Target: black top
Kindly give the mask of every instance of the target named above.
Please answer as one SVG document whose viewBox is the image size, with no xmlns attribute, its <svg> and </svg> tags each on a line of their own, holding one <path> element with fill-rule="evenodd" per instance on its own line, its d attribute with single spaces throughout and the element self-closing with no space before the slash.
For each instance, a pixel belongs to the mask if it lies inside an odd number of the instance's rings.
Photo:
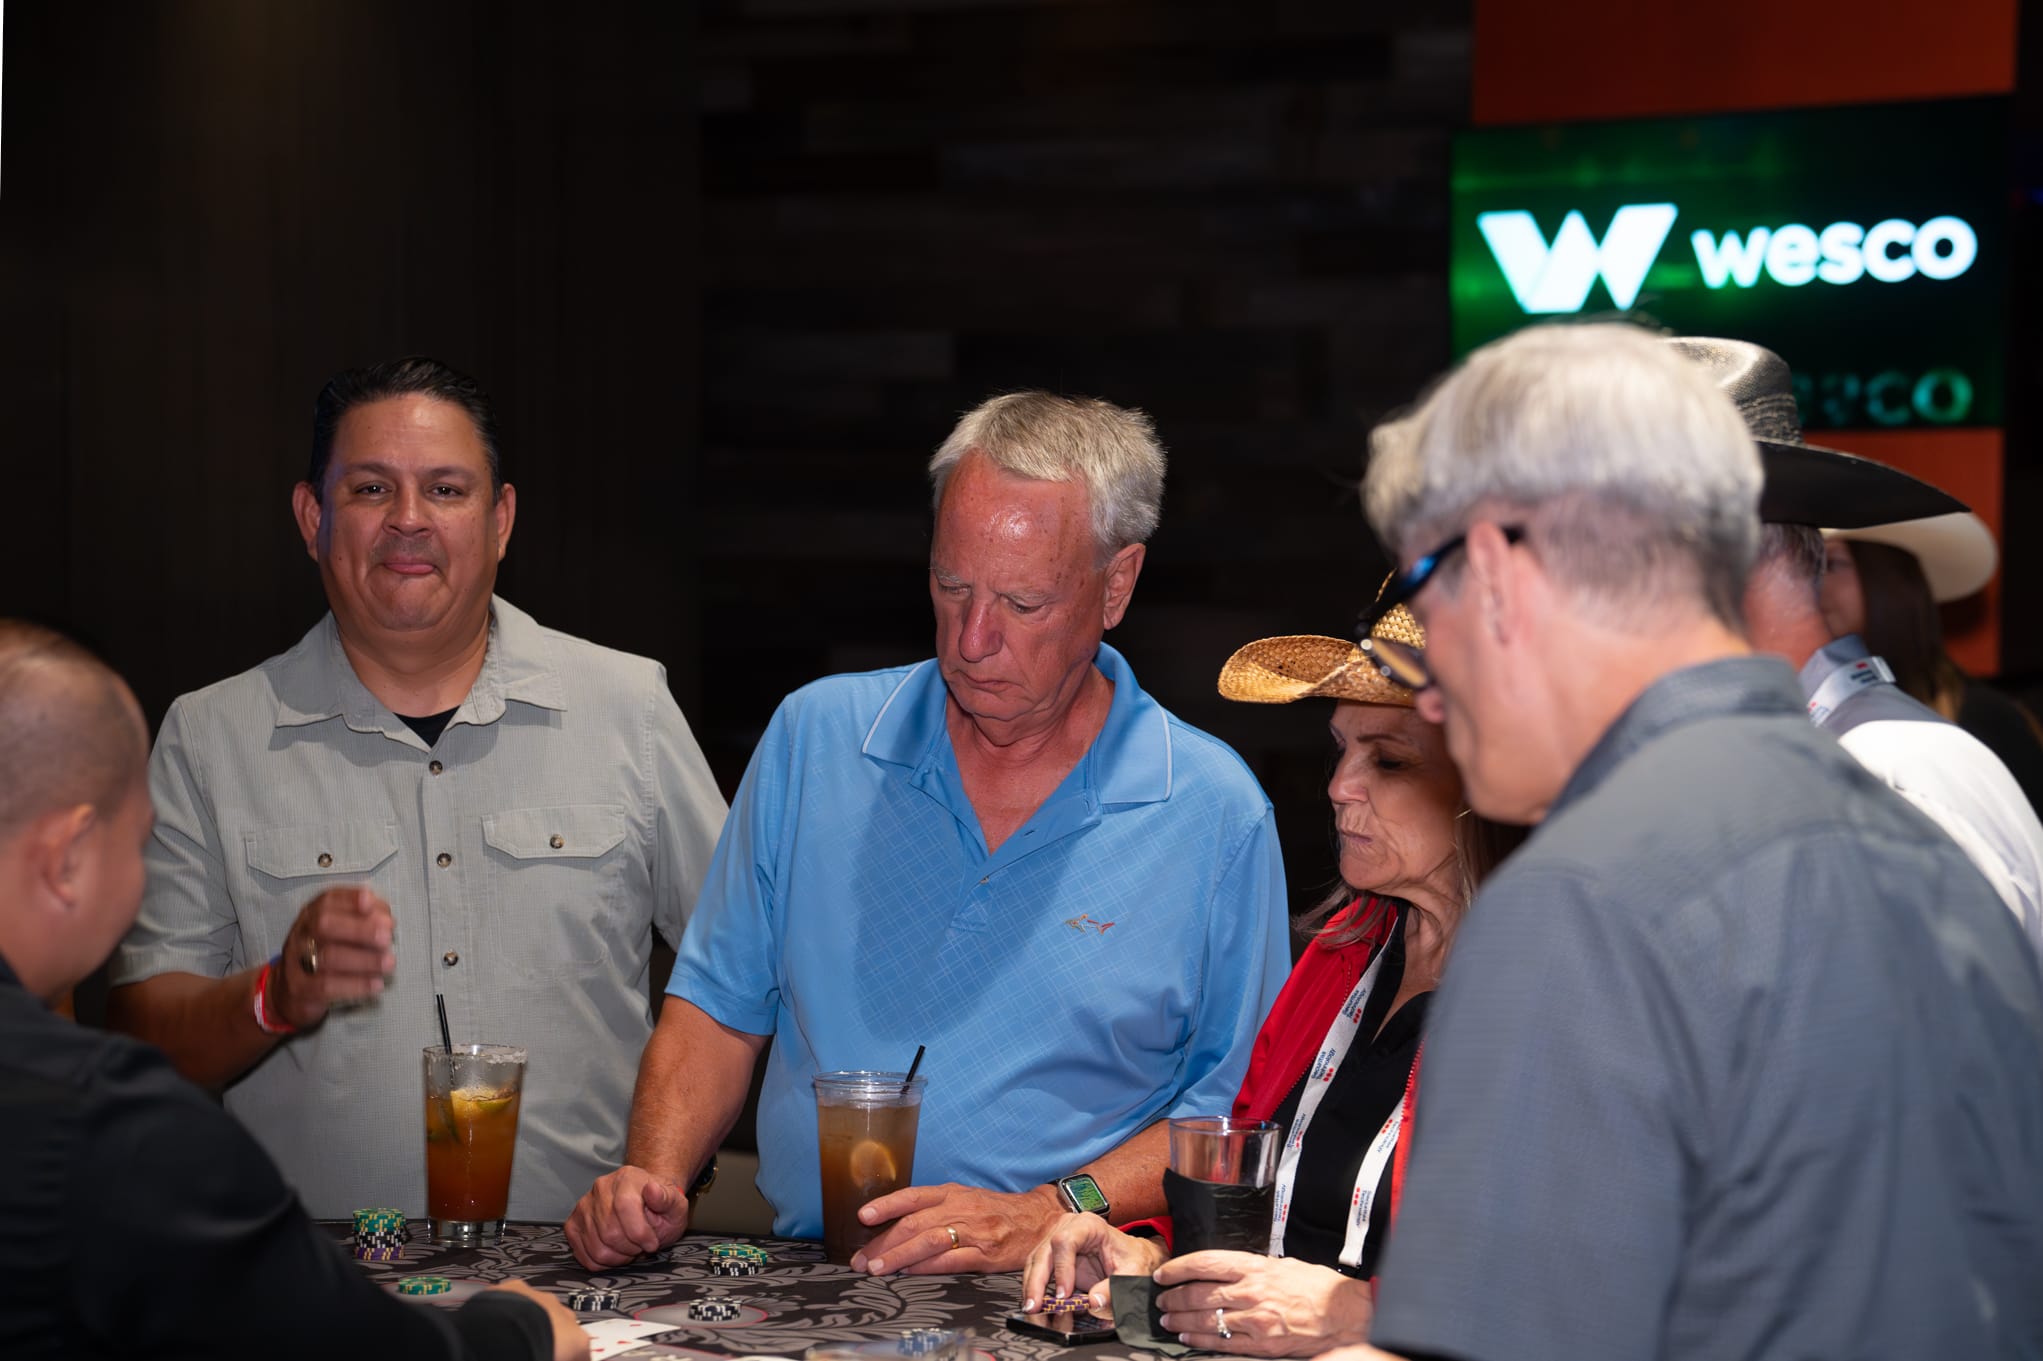
<svg viewBox="0 0 2043 1361">
<path fill-rule="evenodd" d="M 1370 1222 L 1359 1267 L 1340 1264 L 1352 1194 L 1367 1149 L 1404 1096 L 1411 1066 L 1420 1044 L 1430 992 L 1414 996 L 1385 1025 L 1384 1019 L 1401 985 L 1405 959 L 1405 924 L 1411 908 L 1399 914 L 1354 1041 L 1330 1081 L 1301 1148 L 1284 1246 L 1284 1255 L 1320 1264 L 1360 1278 L 1374 1277 L 1381 1248 L 1389 1232 L 1390 1190 L 1394 1159 L 1385 1162 L 1370 1214 Z M 1292 1087 L 1273 1118 L 1288 1131 L 1296 1116 L 1303 1082 Z"/>
<path fill-rule="evenodd" d="M 0 959 L 0 1224 L 0 1355 L 9 1358 L 214 1358 L 241 1355 L 336 1359 L 551 1358 L 551 1324 L 537 1304 L 498 1291 L 478 1296 L 453 1313 L 401 1300 L 374 1284 L 313 1224 L 259 1145 L 206 1095 L 178 1076 L 158 1049 L 69 1022 L 49 1011 Z"/>
<path fill-rule="evenodd" d="M 429 748 L 435 745 L 451 719 L 458 711 L 459 705 L 433 715 L 421 716 L 396 715 L 404 724 L 421 737 Z"/>
</svg>

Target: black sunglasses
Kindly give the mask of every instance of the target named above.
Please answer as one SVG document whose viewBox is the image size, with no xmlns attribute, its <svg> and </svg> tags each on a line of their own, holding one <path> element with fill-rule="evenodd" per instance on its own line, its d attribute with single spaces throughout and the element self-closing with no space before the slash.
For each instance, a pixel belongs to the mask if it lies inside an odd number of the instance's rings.
<svg viewBox="0 0 2043 1361">
<path fill-rule="evenodd" d="M 1368 655 L 1383 678 L 1415 691 L 1425 688 L 1430 682 L 1422 650 L 1392 639 L 1372 636 L 1372 631 L 1391 610 L 1412 600 L 1452 554 L 1466 545 L 1467 531 L 1463 531 L 1416 560 L 1410 567 L 1393 575 L 1373 605 L 1359 616 L 1356 633 L 1359 648 Z M 1507 544 L 1515 545 L 1525 539 L 1526 531 L 1523 525 L 1499 526 Z"/>
</svg>

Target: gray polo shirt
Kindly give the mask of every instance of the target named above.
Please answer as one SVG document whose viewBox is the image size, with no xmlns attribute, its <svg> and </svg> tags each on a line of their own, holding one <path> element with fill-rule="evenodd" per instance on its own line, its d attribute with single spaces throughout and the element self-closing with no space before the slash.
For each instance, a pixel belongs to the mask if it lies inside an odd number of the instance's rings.
<svg viewBox="0 0 2043 1361">
<path fill-rule="evenodd" d="M 351 670 L 330 615 L 289 652 L 173 704 L 149 766 L 157 819 L 140 919 L 111 964 L 116 985 L 174 970 L 217 977 L 273 957 L 302 907 L 327 887 L 367 884 L 393 905 L 397 971 L 380 998 L 334 1011 L 320 1026 L 287 1040 L 226 1093 L 226 1103 L 267 1149 L 317 1217 L 382 1205 L 424 1213 L 421 1049 L 439 1042 L 433 995 L 444 993 L 454 1040 L 519 1044 L 531 1050 L 509 1206 L 511 1217 L 562 1220 L 595 1177 L 619 1165 L 638 1058 L 651 1029 L 646 987 L 653 928 L 675 942 L 704 876 L 726 807 L 658 664 L 549 630 L 497 599 L 484 670 L 432 749 L 368 692 Z"/>
<path fill-rule="evenodd" d="M 1777 659 L 1738 658 L 1686 669 L 1653 684 L 1602 737 L 1531 839 L 1479 894 L 1458 937 L 1424 1047 L 1407 1181 L 1380 1288 L 1372 1341 L 1395 1352 L 1489 1361 L 1558 1359 L 2035 1357 L 2043 1347 L 2043 978 L 2012 917 L 1953 843 L 1808 721 L 1794 675 Z"/>
</svg>

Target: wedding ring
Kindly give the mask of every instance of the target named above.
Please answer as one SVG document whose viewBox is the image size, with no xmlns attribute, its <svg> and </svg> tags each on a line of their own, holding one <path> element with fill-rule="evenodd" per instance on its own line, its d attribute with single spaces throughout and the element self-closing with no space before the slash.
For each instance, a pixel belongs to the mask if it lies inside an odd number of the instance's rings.
<svg viewBox="0 0 2043 1361">
<path fill-rule="evenodd" d="M 1226 1323 L 1224 1308 L 1216 1307 L 1216 1333 L 1223 1340 L 1231 1339 L 1232 1334 Z"/>
<path fill-rule="evenodd" d="M 958 1232 L 954 1226 L 946 1225 L 946 1231 L 949 1237 L 951 1247 L 954 1251 L 961 1246 Z"/>
<path fill-rule="evenodd" d="M 308 935 L 305 940 L 300 959 L 301 964 L 308 975 L 316 975 L 319 971 L 320 964 L 318 947 L 316 939 Z"/>
</svg>

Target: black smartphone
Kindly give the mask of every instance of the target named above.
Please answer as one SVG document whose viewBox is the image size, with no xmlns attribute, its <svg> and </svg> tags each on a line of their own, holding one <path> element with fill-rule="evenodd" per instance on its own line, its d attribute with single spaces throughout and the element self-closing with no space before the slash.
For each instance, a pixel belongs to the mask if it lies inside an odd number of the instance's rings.
<svg viewBox="0 0 2043 1361">
<path fill-rule="evenodd" d="M 1083 1312 L 1057 1314 L 1039 1312 L 1009 1314 L 1005 1320 L 1007 1328 L 1018 1333 L 1059 1343 L 1066 1346 L 1080 1346 L 1113 1341 L 1117 1336 L 1114 1323 Z"/>
</svg>

